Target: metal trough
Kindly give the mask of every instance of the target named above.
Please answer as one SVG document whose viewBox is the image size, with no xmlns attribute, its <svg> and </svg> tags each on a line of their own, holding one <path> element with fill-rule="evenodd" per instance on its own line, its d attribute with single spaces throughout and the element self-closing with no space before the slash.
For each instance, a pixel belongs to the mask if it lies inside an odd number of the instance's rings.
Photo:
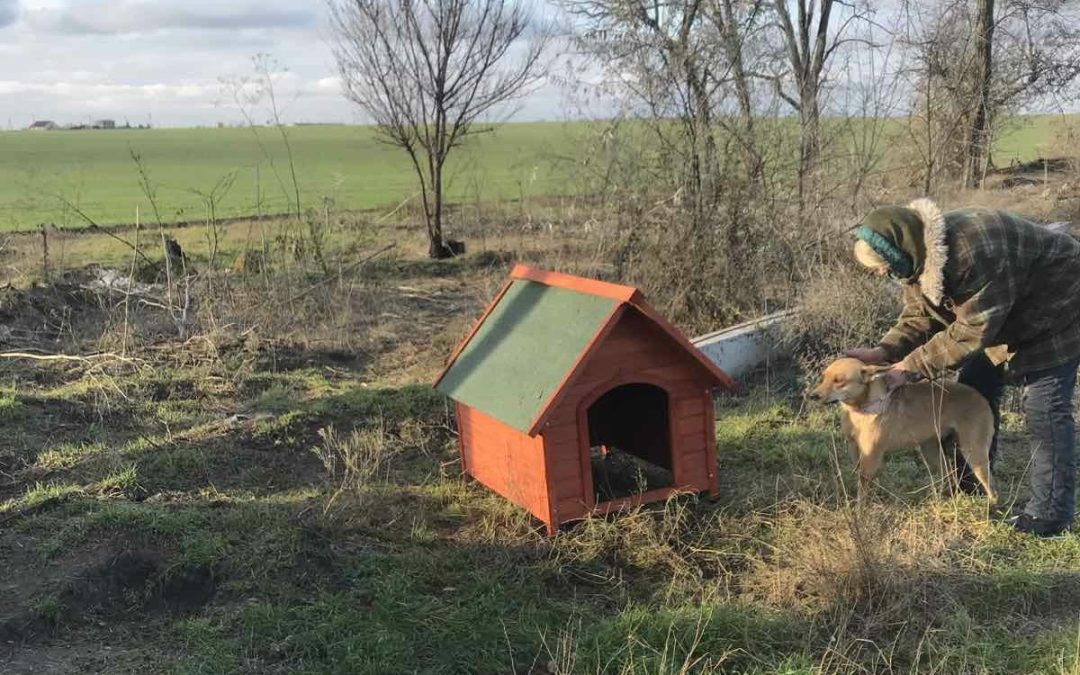
<svg viewBox="0 0 1080 675">
<path fill-rule="evenodd" d="M 788 310 L 771 314 L 691 339 L 693 345 L 733 378 L 740 378 L 768 359 L 783 355 L 779 343 L 779 331 L 781 324 L 795 314 L 792 310 Z"/>
</svg>

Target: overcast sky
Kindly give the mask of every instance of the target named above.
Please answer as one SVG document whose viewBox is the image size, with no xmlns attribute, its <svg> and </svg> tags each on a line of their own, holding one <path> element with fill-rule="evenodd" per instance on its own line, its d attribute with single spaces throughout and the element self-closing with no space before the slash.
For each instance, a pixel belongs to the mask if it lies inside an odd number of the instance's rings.
<svg viewBox="0 0 1080 675">
<path fill-rule="evenodd" d="M 62 124 L 104 118 L 163 126 L 210 125 L 242 119 L 221 86 L 220 79 L 251 74 L 253 54 L 268 53 L 289 70 L 276 84 L 287 104 L 285 115 L 288 121 L 360 122 L 363 118 L 342 98 L 329 43 L 323 0 L 0 0 L 0 128 L 25 127 L 34 119 L 50 119 Z M 562 119 L 562 96 L 557 88 L 548 85 L 525 100 L 515 120 Z"/>
</svg>

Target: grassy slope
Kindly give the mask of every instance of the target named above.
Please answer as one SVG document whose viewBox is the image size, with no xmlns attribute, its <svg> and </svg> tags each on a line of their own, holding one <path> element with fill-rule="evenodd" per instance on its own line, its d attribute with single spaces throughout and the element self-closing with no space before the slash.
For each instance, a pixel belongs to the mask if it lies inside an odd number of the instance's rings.
<svg viewBox="0 0 1080 675">
<path fill-rule="evenodd" d="M 48 442 L 33 467 L 50 478 L 5 508 L 23 508 L 53 499 L 0 538 L 0 559 L 26 564 L 14 575 L 54 581 L 21 593 L 47 637 L 15 653 L 16 660 L 105 636 L 119 653 L 61 654 L 72 671 L 363 673 L 675 673 L 692 663 L 694 672 L 939 672 L 1075 672 L 1078 539 L 1040 542 L 1014 537 L 1001 525 L 985 522 L 976 500 L 936 501 L 918 493 L 922 469 L 909 457 L 890 461 L 880 502 L 859 521 L 836 495 L 831 417 L 801 416 L 785 404 L 761 402 L 721 413 L 719 454 L 726 487 L 717 503 L 680 501 L 576 527 L 552 542 L 543 539 L 526 516 L 445 467 L 453 448 L 441 432 L 442 405 L 426 388 L 364 389 L 313 370 L 251 379 L 245 406 L 256 410 L 273 398 L 292 412 L 243 429 L 221 430 L 196 400 L 224 395 L 176 372 L 122 380 L 123 389 L 145 401 L 113 414 L 132 414 L 143 437 L 123 443 L 103 432 L 94 439 Z M 319 443 L 313 431 L 331 424 L 381 428 L 390 458 L 387 474 L 325 506 L 331 492 L 308 448 Z M 33 434 L 44 410 L 60 405 L 86 410 L 89 399 L 68 387 L 33 392 L 42 404 L 28 405 L 24 393 L 7 406 L 6 428 Z M 136 551 L 148 571 L 94 581 L 100 570 L 58 583 L 62 569 L 101 551 Z M 174 387 L 168 401 L 152 402 L 157 387 Z M 173 420 L 173 438 L 160 429 L 166 419 Z M 861 560 L 856 543 L 868 546 L 870 559 Z M 1018 478 L 1015 458 L 1004 479 Z M 125 565 L 112 558 L 105 571 Z"/>
<path fill-rule="evenodd" d="M 157 191 L 165 221 L 198 220 L 206 213 L 201 198 L 191 190 L 207 192 L 227 173 L 236 171 L 236 183 L 219 207 L 221 215 L 247 215 L 257 212 L 256 165 L 260 176 L 263 212 L 284 212 L 290 203 L 274 173 L 274 166 L 291 195 L 291 181 L 283 144 L 275 130 L 266 128 L 255 135 L 247 129 L 120 130 L 104 132 L 0 132 L 0 230 L 29 230 L 44 222 L 78 226 L 82 219 L 60 207 L 59 195 L 76 204 L 100 224 L 133 223 L 137 205 L 144 221 L 151 219 L 150 206 L 140 190 L 131 151 L 141 154 Z M 449 197 L 454 201 L 493 200 L 525 196 L 573 193 L 573 176 L 564 160 L 580 156 L 578 138 L 587 131 L 585 124 L 532 123 L 502 125 L 494 133 L 476 137 L 451 160 Z M 405 154 L 378 142 L 372 129 L 361 127 L 299 127 L 289 129 L 304 205 L 317 207 L 325 196 L 334 199 L 339 207 L 357 209 L 395 204 L 416 192 L 416 183 Z M 1056 128 L 1065 117 L 1029 117 L 1010 127 L 998 145 L 998 163 L 1053 154 Z"/>
<path fill-rule="evenodd" d="M 801 410 L 784 383 L 772 383 L 770 394 L 723 402 L 719 410 L 718 455 L 723 484 L 717 501 L 678 500 L 616 517 L 590 520 L 548 541 L 525 513 L 458 475 L 445 404 L 424 384 L 393 387 L 379 368 L 216 338 L 214 359 L 196 342 L 156 352 L 147 368 L 108 376 L 65 367 L 32 370 L 0 364 L 2 379 L 17 384 L 0 392 L 0 468 L 18 480 L 0 493 L 0 662 L 5 673 L 42 672 L 44 663 L 62 672 L 174 672 L 174 673 L 811 673 L 812 672 L 1078 673 L 1075 606 L 1080 602 L 1080 538 L 1044 542 L 1015 536 L 975 499 L 938 500 L 926 491 L 925 472 L 913 456 L 890 458 L 874 506 L 859 516 L 849 507 L 845 452 L 837 457 L 836 421 L 831 410 Z M 401 296 L 382 298 L 383 307 L 408 308 L 417 287 L 478 286 L 478 257 L 443 264 L 380 266 L 377 286 Z M 348 444 L 380 468 L 342 491 L 342 475 L 329 476 L 312 449 Z M 998 477 L 1006 499 L 1022 492 L 1025 451 L 1010 413 L 1007 460 Z M 434 365 L 453 342 L 411 335 Z M 228 422 L 235 411 L 252 416 L 249 421 Z M 336 445 L 319 431 L 334 427 Z"/>
<path fill-rule="evenodd" d="M 284 146 L 275 129 L 258 129 L 258 140 L 250 129 L 121 130 L 96 132 L 0 132 L 0 228 L 30 230 L 43 221 L 80 226 L 80 219 L 60 208 L 57 194 L 76 204 L 100 224 L 133 223 L 137 204 L 144 220 L 150 220 L 150 206 L 140 190 L 131 151 L 140 154 L 159 192 L 158 198 L 166 221 L 198 219 L 204 215 L 203 201 L 192 190 L 207 192 L 226 174 L 236 170 L 236 183 L 220 207 L 224 216 L 256 213 L 256 165 L 261 183 L 263 212 L 283 212 L 290 204 L 275 176 L 275 167 L 291 195 L 291 180 Z M 304 205 L 319 206 L 323 197 L 333 198 L 341 208 L 366 208 L 397 203 L 417 190 L 411 166 L 403 152 L 379 142 L 371 128 L 326 126 L 288 128 Z M 450 197 L 456 200 L 491 200 L 568 191 L 555 167 L 559 157 L 568 153 L 570 141 L 563 124 L 512 124 L 476 138 L 449 163 Z"/>
</svg>

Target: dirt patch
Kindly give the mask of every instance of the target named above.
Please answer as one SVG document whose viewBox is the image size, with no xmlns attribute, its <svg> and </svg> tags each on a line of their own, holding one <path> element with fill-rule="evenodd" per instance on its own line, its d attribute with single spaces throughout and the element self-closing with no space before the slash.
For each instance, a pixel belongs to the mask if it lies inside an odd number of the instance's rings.
<svg viewBox="0 0 1080 675">
<path fill-rule="evenodd" d="M 47 638 L 61 628 L 70 629 L 103 621 L 116 624 L 135 619 L 145 621 L 148 613 L 185 614 L 199 609 L 213 598 L 216 588 L 212 571 L 206 568 L 173 572 L 169 553 L 147 547 L 128 547 L 121 543 L 99 544 L 43 566 L 32 539 L 24 537 L 20 542 L 6 541 L 6 551 L 19 550 L 17 555 L 5 555 L 9 576 L 4 588 L 7 599 L 0 617 L 0 654 L 10 654 L 18 647 Z"/>
<path fill-rule="evenodd" d="M 69 342 L 81 336 L 98 336 L 104 319 L 105 310 L 101 299 L 93 293 L 80 287 L 78 277 L 74 277 L 45 286 L 35 285 L 25 290 L 8 285 L 0 290 L 0 339 L 10 345 L 39 348 L 55 347 L 57 342 Z"/>
<path fill-rule="evenodd" d="M 52 643 L 35 644 L 33 649 L 27 649 L 16 652 L 6 659 L 0 659 L 0 670 L 6 675 L 40 675 L 44 673 L 55 675 L 67 674 L 76 675 L 86 675 L 90 673 L 155 672 L 146 668 L 147 657 L 138 634 L 118 639 L 116 631 L 111 630 L 106 633 L 100 629 L 83 635 L 68 634 Z"/>
<path fill-rule="evenodd" d="M 177 489 L 195 489 L 211 486 L 223 490 L 242 490 L 261 495 L 288 488 L 297 489 L 321 485 L 325 471 L 316 458 L 309 450 L 319 439 L 312 433 L 296 439 L 275 439 L 269 436 L 224 437 L 203 445 L 206 459 L 206 475 L 193 481 L 182 477 L 176 482 L 165 481 L 154 485 L 154 491 Z"/>
<path fill-rule="evenodd" d="M 1013 161 L 1009 166 L 997 168 L 992 171 L 993 174 L 1010 175 L 1018 175 L 1038 172 L 1057 173 L 1065 172 L 1071 168 L 1069 159 L 1059 157 L 1057 158 L 1041 158 L 1025 162 Z"/>
<path fill-rule="evenodd" d="M 254 363 L 255 371 L 286 372 L 316 367 L 328 367 L 354 369 L 358 370 L 363 368 L 370 362 L 370 358 L 362 352 L 328 348 L 307 348 L 296 345 L 273 345 L 259 350 Z"/>
<path fill-rule="evenodd" d="M 74 577 L 58 598 L 61 607 L 79 616 L 89 613 L 108 616 L 121 613 L 135 603 L 138 596 L 146 592 L 151 580 L 160 572 L 162 562 L 159 553 L 146 550 L 132 550 L 121 552 L 107 558 L 102 562 L 86 569 Z"/>
</svg>

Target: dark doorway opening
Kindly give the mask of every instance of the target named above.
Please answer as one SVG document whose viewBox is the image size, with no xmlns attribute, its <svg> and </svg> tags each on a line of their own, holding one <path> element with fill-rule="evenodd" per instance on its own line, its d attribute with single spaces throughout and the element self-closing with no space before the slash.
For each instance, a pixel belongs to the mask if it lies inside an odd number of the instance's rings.
<svg viewBox="0 0 1080 675">
<path fill-rule="evenodd" d="M 674 485 L 672 454 L 670 435 L 668 395 L 662 388 L 644 383 L 634 383 L 615 387 L 596 400 L 587 411 L 589 443 L 595 501 L 599 503 L 630 496 Z"/>
</svg>

